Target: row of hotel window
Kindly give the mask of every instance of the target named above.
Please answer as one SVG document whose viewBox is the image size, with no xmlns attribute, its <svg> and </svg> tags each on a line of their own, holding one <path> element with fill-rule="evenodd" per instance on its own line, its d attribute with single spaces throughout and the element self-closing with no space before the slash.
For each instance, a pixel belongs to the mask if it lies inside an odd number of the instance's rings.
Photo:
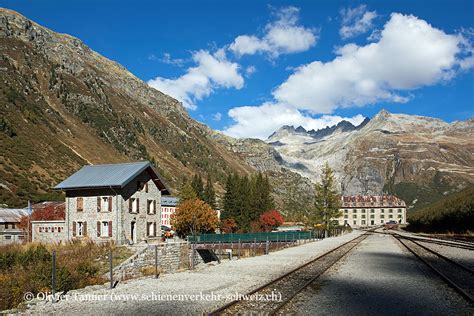
<svg viewBox="0 0 474 316">
<path fill-rule="evenodd" d="M 112 196 L 106 197 L 97 197 L 97 213 L 102 211 L 107 212 L 112 212 Z M 129 213 L 139 213 L 139 198 L 129 198 Z M 147 202 L 147 214 L 152 215 L 156 214 L 156 200 L 152 200 L 148 199 Z M 76 211 L 81 213 L 84 209 L 84 197 L 76 197 Z"/>
<path fill-rule="evenodd" d="M 361 220 L 361 224 L 359 225 L 367 225 L 366 220 Z M 355 220 L 353 220 L 353 225 L 357 225 L 357 221 Z M 373 220 L 371 220 L 371 225 L 375 225 L 375 221 Z M 348 220 L 344 220 L 344 224 L 348 224 Z M 385 223 L 384 220 L 381 220 L 380 223 L 383 224 Z"/>
<path fill-rule="evenodd" d="M 388 209 L 388 213 L 393 213 L 394 210 L 392 209 Z M 370 209 L 370 213 L 375 213 L 375 209 Z M 349 213 L 350 210 L 346 209 L 345 208 L 344 213 Z M 358 209 L 353 209 L 352 211 L 355 213 L 359 212 L 358 211 Z M 366 212 L 366 209 L 361 209 L 359 210 L 363 213 Z M 381 214 L 382 213 L 385 213 L 385 209 L 380 209 Z M 402 213 L 402 209 L 397 209 L 398 213 Z"/>
<path fill-rule="evenodd" d="M 112 221 L 97 221 L 97 237 L 112 237 Z M 82 237 L 87 236 L 87 222 L 83 222 L 77 221 L 79 222 L 73 222 L 73 237 Z M 147 237 L 156 237 L 158 231 L 156 222 L 147 222 Z"/>
<path fill-rule="evenodd" d="M 385 216 L 384 214 L 380 214 L 379 217 L 384 220 Z M 392 219 L 394 215 L 389 213 L 388 218 Z M 356 219 L 358 216 L 357 214 L 353 214 L 352 218 Z M 366 217 L 366 215 L 365 214 L 361 214 L 361 218 L 365 219 Z M 375 214 L 371 214 L 370 217 L 372 219 L 376 218 L 375 217 Z M 398 214 L 397 218 L 403 218 L 403 216 L 402 214 Z M 349 215 L 344 215 L 345 220 L 346 219 L 349 218 Z"/>
</svg>

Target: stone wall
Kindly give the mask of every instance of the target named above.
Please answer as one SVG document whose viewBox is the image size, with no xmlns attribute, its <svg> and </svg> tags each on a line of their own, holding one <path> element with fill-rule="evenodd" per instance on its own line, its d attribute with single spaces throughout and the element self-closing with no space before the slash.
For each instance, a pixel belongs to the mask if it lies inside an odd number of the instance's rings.
<svg viewBox="0 0 474 316">
<path fill-rule="evenodd" d="M 32 242 L 53 243 L 58 243 L 62 241 L 66 240 L 67 236 L 65 221 L 63 220 L 53 220 L 49 221 L 45 220 L 45 221 L 31 221 L 32 229 Z"/>
<path fill-rule="evenodd" d="M 147 274 L 154 273 L 155 261 L 155 247 L 157 247 L 158 261 L 158 268 L 160 272 L 172 273 L 178 271 L 190 269 L 191 252 L 189 244 L 186 242 L 167 242 L 155 245 L 148 245 L 119 266 L 115 267 L 113 271 L 114 279 L 117 280 L 124 280 L 139 277 Z M 194 259 L 194 266 L 202 262 L 203 262 L 197 253 Z M 108 273 L 106 277 L 110 277 Z"/>
</svg>

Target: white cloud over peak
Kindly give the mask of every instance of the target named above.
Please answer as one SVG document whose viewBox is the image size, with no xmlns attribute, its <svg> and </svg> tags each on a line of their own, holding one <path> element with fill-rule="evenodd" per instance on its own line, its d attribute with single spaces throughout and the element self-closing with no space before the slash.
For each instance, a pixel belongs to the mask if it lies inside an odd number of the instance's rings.
<svg viewBox="0 0 474 316">
<path fill-rule="evenodd" d="M 302 113 L 296 109 L 286 105 L 271 103 L 265 103 L 259 106 L 249 106 L 237 107 L 230 110 L 228 114 L 236 123 L 222 131 L 228 135 L 239 138 L 254 138 L 265 139 L 275 131 L 285 125 L 291 125 L 296 127 L 301 126 L 308 130 L 314 129 L 317 130 L 328 126 L 332 126 L 343 120 L 347 120 L 355 125 L 359 125 L 365 118 L 360 114 L 350 118 L 347 118 L 338 116 L 324 115 L 318 118 L 311 117 Z"/>
<path fill-rule="evenodd" d="M 277 20 L 266 25 L 265 28 L 265 33 L 261 38 L 254 35 L 240 35 L 229 45 L 229 49 L 237 55 L 241 56 L 246 54 L 251 55 L 258 53 L 265 53 L 274 58 L 282 54 L 287 54 L 301 52 L 307 50 L 316 44 L 318 35 L 316 30 L 308 28 L 298 25 L 299 15 L 299 9 L 295 7 L 286 7 L 275 12 Z"/>
<path fill-rule="evenodd" d="M 366 32 L 373 28 L 373 21 L 377 16 L 376 11 L 368 11 L 365 5 L 361 5 L 354 8 L 349 8 L 341 10 L 342 23 L 341 27 L 339 31 L 340 36 L 344 39 L 350 38 Z"/>
<path fill-rule="evenodd" d="M 226 58 L 224 49 L 221 49 L 212 54 L 208 51 L 202 50 L 193 53 L 192 59 L 197 66 L 188 68 L 185 74 L 175 79 L 169 79 L 158 77 L 147 82 L 150 86 L 177 99 L 182 102 L 185 108 L 193 110 L 196 109 L 195 102 L 209 95 L 217 88 L 230 88 L 241 89 L 244 84 L 244 80 L 239 71 L 240 66 L 236 63 L 231 62 Z"/>
<path fill-rule="evenodd" d="M 332 61 L 326 62 L 315 61 L 309 64 L 301 66 L 283 83 L 273 91 L 273 95 L 277 102 L 289 105 L 301 110 L 307 110 L 313 113 L 331 114 L 335 109 L 354 106 L 363 106 L 381 101 L 402 102 L 407 102 L 408 98 L 399 93 L 446 81 L 452 78 L 460 67 L 469 67 L 469 56 L 460 56 L 466 46 L 464 37 L 457 35 L 451 35 L 433 27 L 425 21 L 414 16 L 394 13 L 381 31 L 379 41 L 362 46 L 351 43 L 341 47 L 336 50 L 337 55 Z"/>
</svg>

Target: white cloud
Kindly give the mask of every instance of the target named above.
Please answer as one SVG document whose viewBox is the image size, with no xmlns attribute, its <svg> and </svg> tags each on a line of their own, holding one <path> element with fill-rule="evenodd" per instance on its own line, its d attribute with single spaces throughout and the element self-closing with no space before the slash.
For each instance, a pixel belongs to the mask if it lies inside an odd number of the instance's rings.
<svg viewBox="0 0 474 316">
<path fill-rule="evenodd" d="M 222 117 L 222 114 L 220 112 L 216 112 L 218 113 L 214 113 L 212 116 L 212 119 L 215 121 L 220 121 Z"/>
<path fill-rule="evenodd" d="M 254 35 L 241 35 L 235 38 L 234 42 L 228 48 L 237 55 L 241 56 L 246 54 L 251 55 L 258 53 L 266 53 L 274 58 L 280 55 L 305 51 L 315 45 L 317 40 L 317 31 L 313 29 L 303 27 L 297 24 L 299 19 L 299 9 L 295 7 L 286 7 L 275 12 L 277 20 L 266 25 L 265 30 L 265 34 L 260 38 Z"/>
<path fill-rule="evenodd" d="M 188 68 L 185 74 L 175 79 L 169 79 L 158 77 L 147 82 L 150 86 L 177 99 L 182 102 L 187 109 L 196 109 L 195 102 L 209 95 L 217 88 L 232 88 L 241 89 L 244 84 L 244 80 L 239 71 L 239 64 L 230 62 L 226 57 L 224 50 L 221 49 L 213 54 L 205 50 L 201 50 L 194 53 L 192 57 L 197 66 Z"/>
<path fill-rule="evenodd" d="M 256 138 L 265 139 L 275 131 L 284 125 L 301 126 L 308 130 L 314 129 L 317 130 L 328 126 L 332 126 L 343 120 L 347 120 L 355 125 L 359 125 L 363 121 L 364 117 L 360 114 L 351 118 L 347 118 L 338 116 L 324 115 L 318 118 L 303 114 L 294 108 L 280 104 L 270 103 L 266 103 L 260 106 L 249 106 L 237 107 L 229 110 L 228 115 L 235 121 L 234 125 L 227 128 L 222 132 L 228 135 L 239 138 Z"/>
<path fill-rule="evenodd" d="M 174 58 L 173 59 L 169 53 L 164 53 L 162 58 L 159 58 L 159 59 L 154 55 L 152 53 L 151 57 L 152 56 L 155 58 L 151 60 L 157 60 L 165 64 L 175 65 L 180 67 L 187 61 L 183 59 Z"/>
<path fill-rule="evenodd" d="M 342 24 L 339 33 L 343 39 L 347 39 L 364 33 L 373 28 L 373 20 L 377 17 L 377 13 L 374 11 L 367 11 L 365 4 L 360 6 L 353 8 L 349 8 L 341 10 Z"/>
<path fill-rule="evenodd" d="M 256 71 L 256 67 L 252 65 L 250 66 L 248 66 L 245 71 L 247 77 L 249 77 L 255 73 Z"/>
<path fill-rule="evenodd" d="M 459 67 L 469 67 L 470 61 L 467 56 L 460 56 L 461 51 L 465 51 L 462 44 L 465 39 L 459 35 L 449 35 L 412 15 L 392 14 L 390 19 L 385 25 L 381 32 L 379 41 L 362 46 L 354 44 L 348 44 L 336 50 L 338 57 L 326 63 L 317 61 L 301 66 L 282 84 L 273 91 L 273 95 L 277 102 L 289 105 L 299 109 L 308 110 L 314 113 L 332 113 L 335 109 L 343 107 L 362 106 L 382 101 L 407 102 L 408 98 L 399 93 L 451 79 Z"/>
</svg>

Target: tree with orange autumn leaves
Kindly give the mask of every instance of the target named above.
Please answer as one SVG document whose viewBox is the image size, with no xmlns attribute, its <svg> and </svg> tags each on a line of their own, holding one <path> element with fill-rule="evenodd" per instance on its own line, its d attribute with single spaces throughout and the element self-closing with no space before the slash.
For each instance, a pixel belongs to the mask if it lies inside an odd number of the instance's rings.
<svg viewBox="0 0 474 316">
<path fill-rule="evenodd" d="M 179 203 L 178 207 L 171 218 L 171 222 L 172 226 L 179 236 L 183 237 L 189 235 L 194 235 L 204 233 L 212 233 L 218 226 L 219 221 L 216 212 L 205 202 L 197 198 L 193 198 L 191 199 L 187 199 Z"/>
</svg>

